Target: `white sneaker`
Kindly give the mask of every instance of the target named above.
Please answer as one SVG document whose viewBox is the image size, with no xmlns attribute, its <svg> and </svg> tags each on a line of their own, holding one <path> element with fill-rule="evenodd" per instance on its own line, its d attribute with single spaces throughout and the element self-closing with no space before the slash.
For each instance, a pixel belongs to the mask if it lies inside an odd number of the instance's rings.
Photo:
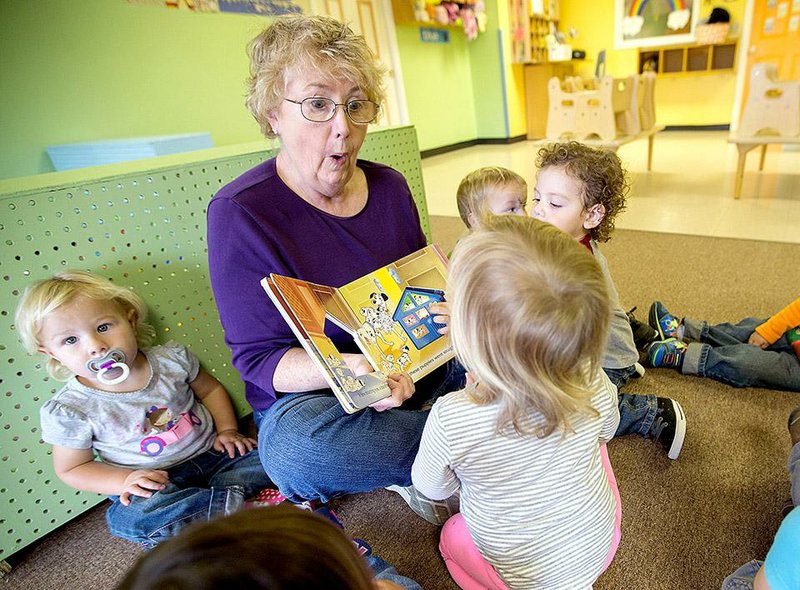
<svg viewBox="0 0 800 590">
<path fill-rule="evenodd" d="M 438 526 L 442 526 L 450 517 L 459 512 L 459 498 L 457 494 L 443 500 L 433 500 L 423 495 L 412 486 L 403 487 L 396 485 L 386 487 L 386 489 L 395 492 L 399 494 L 414 512 L 427 521 Z"/>
</svg>

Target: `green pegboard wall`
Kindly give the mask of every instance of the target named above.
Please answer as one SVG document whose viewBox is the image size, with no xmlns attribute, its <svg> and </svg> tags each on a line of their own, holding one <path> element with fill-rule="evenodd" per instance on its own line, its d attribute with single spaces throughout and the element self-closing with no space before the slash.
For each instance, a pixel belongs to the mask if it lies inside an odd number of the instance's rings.
<svg viewBox="0 0 800 590">
<path fill-rule="evenodd" d="M 275 153 L 272 149 L 219 157 L 218 150 L 203 150 L 204 159 L 165 166 L 162 158 L 124 166 L 98 167 L 85 172 L 45 175 L 37 186 L 36 177 L 0 183 L 0 277 L 0 333 L 5 334 L 0 343 L 0 559 L 4 559 L 103 500 L 102 496 L 77 491 L 61 483 L 53 472 L 50 446 L 40 441 L 38 408 L 62 386 L 47 375 L 41 358 L 25 354 L 12 323 L 18 299 L 27 284 L 65 268 L 87 269 L 134 288 L 147 302 L 159 342 L 173 339 L 189 346 L 205 366 L 231 393 L 239 416 L 250 412 L 237 371 L 232 367 L 209 284 L 205 235 L 207 202 L 221 186 Z M 359 157 L 391 165 L 406 176 L 418 206 L 425 234 L 430 235 L 417 140 L 413 126 L 373 130 L 367 136 Z"/>
</svg>

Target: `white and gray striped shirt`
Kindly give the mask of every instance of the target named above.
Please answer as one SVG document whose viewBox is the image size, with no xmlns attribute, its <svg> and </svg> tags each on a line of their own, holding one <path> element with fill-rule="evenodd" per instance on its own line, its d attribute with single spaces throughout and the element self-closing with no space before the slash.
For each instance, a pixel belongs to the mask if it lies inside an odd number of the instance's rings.
<svg viewBox="0 0 800 590">
<path fill-rule="evenodd" d="M 592 405 L 600 414 L 599 418 L 580 413 L 572 421 L 574 432 L 566 435 L 557 430 L 548 437 L 519 436 L 509 428 L 510 434 L 499 435 L 496 430 L 497 404 L 478 405 L 471 401 L 464 390 L 448 394 L 434 404 L 424 430 L 419 451 L 412 468 L 413 485 L 423 494 L 434 499 L 442 499 L 460 490 L 461 511 L 476 546 L 510 588 L 545 588 L 549 590 L 589 588 L 601 572 L 611 546 L 614 530 L 615 500 L 600 458 L 598 442 L 612 439 L 619 421 L 616 389 L 601 370 L 592 382 Z M 532 421 L 543 419 L 538 415 L 530 417 Z"/>
</svg>

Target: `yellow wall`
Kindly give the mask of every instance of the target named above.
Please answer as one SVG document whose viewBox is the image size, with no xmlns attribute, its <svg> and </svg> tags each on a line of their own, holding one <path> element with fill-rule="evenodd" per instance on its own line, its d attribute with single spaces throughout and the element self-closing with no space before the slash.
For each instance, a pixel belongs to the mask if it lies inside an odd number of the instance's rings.
<svg viewBox="0 0 800 590">
<path fill-rule="evenodd" d="M 514 64 L 512 60 L 513 56 L 511 44 L 511 33 L 509 29 L 509 1 L 501 0 L 497 2 L 497 23 L 502 35 L 502 57 L 504 85 L 504 93 L 506 102 L 508 118 L 508 137 L 516 137 L 526 134 L 526 120 L 524 74 L 524 66 L 520 64 Z"/>
<path fill-rule="evenodd" d="M 668 125 L 712 125 L 729 124 L 735 93 L 735 71 L 726 73 L 675 75 L 659 76 L 656 85 L 656 106 L 658 123 Z M 564 32 L 573 26 L 578 32 L 578 37 L 572 41 L 572 47 L 586 50 L 587 58 L 576 68 L 580 76 L 593 76 L 598 51 L 606 49 L 606 73 L 613 76 L 622 77 L 636 73 L 638 65 L 638 51 L 634 49 L 614 49 L 614 16 L 615 0 L 561 0 L 559 29 Z M 740 35 L 745 9 L 746 0 L 727 0 L 723 6 L 731 14 L 732 34 Z M 707 18 L 712 8 L 706 3 L 701 3 L 700 19 Z"/>
</svg>

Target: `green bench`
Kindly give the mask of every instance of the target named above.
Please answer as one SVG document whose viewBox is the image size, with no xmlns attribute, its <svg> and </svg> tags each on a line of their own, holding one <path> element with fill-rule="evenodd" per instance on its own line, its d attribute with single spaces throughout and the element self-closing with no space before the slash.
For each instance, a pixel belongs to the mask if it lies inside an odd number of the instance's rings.
<svg viewBox="0 0 800 590">
<path fill-rule="evenodd" d="M 0 551 L 1 561 L 102 501 L 103 496 L 77 491 L 61 483 L 53 472 L 50 447 L 40 440 L 38 408 L 62 386 L 48 377 L 41 358 L 28 356 L 20 345 L 13 324 L 16 305 L 26 285 L 63 268 L 87 269 L 134 288 L 146 301 L 160 342 L 173 339 L 189 346 L 207 369 L 228 388 L 240 417 L 251 411 L 244 399 L 244 389 L 225 344 L 208 277 L 205 205 L 219 188 L 248 169 L 277 153 L 261 142 L 106 166 L 0 181 L 0 237 L 2 241 L 0 303 L 0 355 Z M 404 174 L 412 190 L 426 234 L 430 235 L 416 132 L 412 126 L 374 129 L 367 136 L 359 157 L 388 164 Z"/>
</svg>

